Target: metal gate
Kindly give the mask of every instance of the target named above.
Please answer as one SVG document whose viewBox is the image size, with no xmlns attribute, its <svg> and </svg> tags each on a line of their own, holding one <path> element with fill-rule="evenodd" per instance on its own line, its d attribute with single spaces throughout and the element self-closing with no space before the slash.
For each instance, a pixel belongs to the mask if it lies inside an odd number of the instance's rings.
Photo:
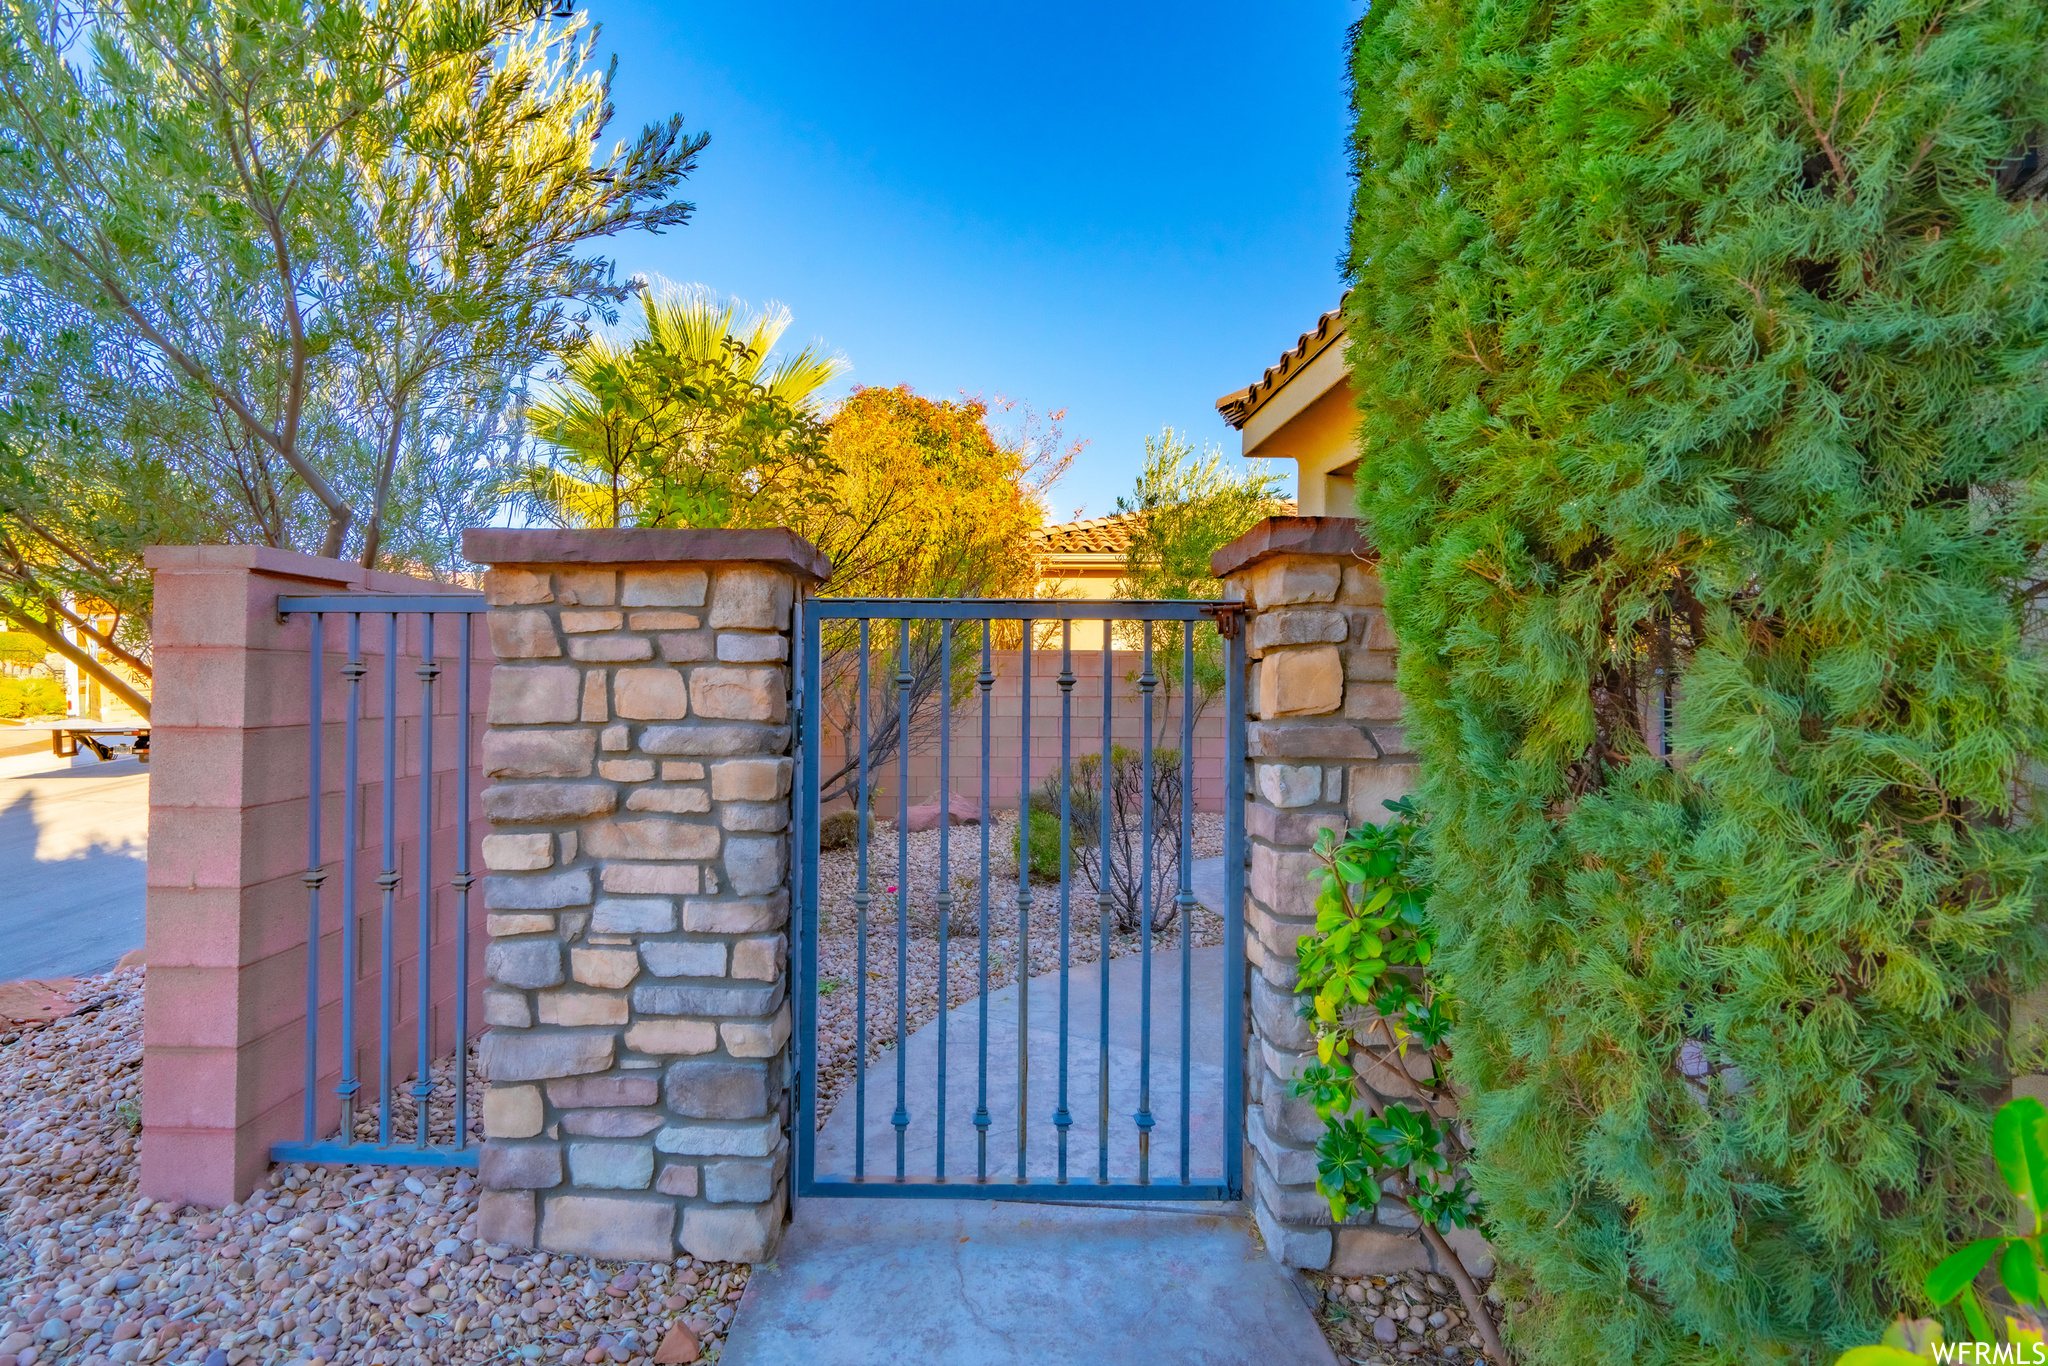
<svg viewBox="0 0 2048 1366">
<path fill-rule="evenodd" d="M 1242 1197 L 1244 648 L 1239 604 L 1178 601 L 812 599 L 799 603 L 796 1065 L 796 1188 L 799 1195 L 1027 1200 L 1234 1200 Z M 1196 713 L 1220 663 L 1222 719 L 1220 943 L 1195 947 Z M 844 1014 L 844 978 L 825 979 L 820 955 L 844 955 L 852 938 L 852 1072 L 821 1126 L 824 1014 Z M 1059 757 L 1051 780 L 1034 772 L 1034 659 L 1055 656 Z M 956 721 L 976 750 L 978 840 L 967 835 L 966 877 L 956 879 L 954 807 Z M 936 805 L 936 869 L 914 867 L 910 826 L 920 764 Z M 935 1014 L 919 1029 L 911 1024 L 913 904 L 932 917 L 919 941 L 919 980 L 930 973 Z M 894 882 L 871 843 L 878 799 L 894 805 Z M 824 797 L 837 795 L 835 825 L 853 825 L 851 854 L 820 849 Z M 1014 652 L 1015 706 L 996 703 L 998 644 Z M 1171 721 L 1174 681 L 1179 685 L 1177 757 L 1155 744 L 1155 720 Z M 1077 658 L 1100 680 L 1100 699 L 1076 706 Z M 893 1024 L 893 1054 L 868 1059 L 877 1020 Z M 1012 981 L 991 991 L 992 947 L 998 978 L 1008 954 Z M 1015 792 L 992 801 L 992 785 L 1014 771 Z M 1057 878 L 1036 842 L 1057 839 Z M 998 740 L 997 720 L 1017 729 L 1014 746 Z M 1055 706 L 1043 688 L 1036 698 L 1049 724 Z M 844 1022 L 828 1036 L 843 1053 Z M 992 832 L 1014 811 L 1012 834 Z M 1046 897 L 1057 907 L 1032 924 Z M 1168 885 L 1173 913 L 1161 929 Z M 874 992 L 894 998 L 870 1011 Z"/>
<path fill-rule="evenodd" d="M 272 1145 L 273 1162 L 475 1167 L 479 1158 L 467 1132 L 470 861 L 472 618 L 488 610 L 482 593 L 280 596 L 279 616 L 305 615 L 310 625 L 307 860 L 308 949 L 302 1138 Z M 359 867 L 368 853 L 362 773 L 364 681 L 372 670 L 363 653 L 363 619 L 381 618 L 381 662 L 376 671 L 379 756 L 373 784 L 378 817 L 376 963 L 366 964 L 358 946 L 364 924 Z M 453 1053 L 448 1142 L 433 1139 L 434 899 L 443 890 L 453 895 Z M 319 1093 L 323 1075 L 322 938 L 340 930 L 338 1010 L 328 1032 L 337 1056 L 338 1121 L 332 1138 L 321 1137 Z M 411 1091 L 410 1139 L 396 1135 L 394 1046 L 400 972 L 408 966 L 414 979 L 417 1071 Z M 449 878 L 434 875 L 436 713 L 452 712 L 454 837 Z M 364 1084 L 357 1061 L 359 992 L 373 971 L 376 979 L 376 1138 L 357 1138 L 357 1109 Z M 416 722 L 418 828 L 410 887 L 406 886 L 397 814 L 403 784 L 400 731 Z M 341 731 L 343 773 L 337 794 L 326 787 L 325 752 L 331 737 L 323 699 L 330 670 L 347 691 Z M 409 896 L 414 902 L 416 957 L 407 964 L 397 962 L 399 905 Z M 416 717 L 400 715 L 400 655 L 412 657 L 419 709 Z M 323 622 L 330 616 L 345 621 L 345 656 L 337 661 L 325 653 Z M 436 616 L 453 615 L 454 639 L 451 659 L 436 650 Z M 338 842 L 325 830 L 323 804 L 338 794 L 342 816 Z M 339 864 L 338 907 L 322 904 L 332 865 Z M 452 699 L 443 675 L 453 665 Z"/>
</svg>

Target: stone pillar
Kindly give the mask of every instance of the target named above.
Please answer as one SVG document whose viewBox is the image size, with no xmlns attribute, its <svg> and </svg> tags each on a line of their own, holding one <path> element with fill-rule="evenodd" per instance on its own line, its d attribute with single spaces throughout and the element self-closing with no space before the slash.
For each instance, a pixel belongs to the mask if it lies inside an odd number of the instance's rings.
<svg viewBox="0 0 2048 1366">
<path fill-rule="evenodd" d="M 485 1125 L 481 1232 L 488 1241 L 624 1260 L 671 1260 L 677 1248 L 705 1260 L 763 1261 L 777 1245 L 786 1216 L 789 1003 L 787 997 L 792 738 L 789 722 L 793 598 L 830 571 L 813 546 L 785 531 L 650 530 L 586 531 L 470 530 L 464 553 L 486 565 L 494 667 L 484 750 L 488 925 Z"/>
<path fill-rule="evenodd" d="M 1320 1122 L 1310 1102 L 1292 1095 L 1290 1085 L 1314 1059 L 1311 1030 L 1298 1013 L 1296 940 L 1312 931 L 1319 862 L 1311 851 L 1318 834 L 1388 817 L 1381 803 L 1410 791 L 1419 771 L 1401 736 L 1401 697 L 1395 685 L 1395 641 L 1385 619 L 1376 562 L 1353 519 L 1329 517 L 1273 517 L 1214 554 L 1213 569 L 1245 607 L 1249 657 L 1246 816 L 1249 862 L 1245 916 L 1251 1027 L 1246 1067 L 1248 1200 L 1271 1254 L 1291 1267 L 1340 1269 L 1349 1275 L 1429 1266 L 1429 1255 L 1404 1207 L 1394 1203 L 1355 1213 L 1334 1231 L 1327 1204 L 1314 1188 Z"/>
</svg>

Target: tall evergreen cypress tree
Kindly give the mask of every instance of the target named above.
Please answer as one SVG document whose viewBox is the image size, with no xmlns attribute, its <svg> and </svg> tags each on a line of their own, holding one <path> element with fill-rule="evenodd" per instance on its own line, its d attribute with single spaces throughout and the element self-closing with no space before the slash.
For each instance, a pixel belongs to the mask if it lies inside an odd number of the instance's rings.
<svg viewBox="0 0 2048 1366">
<path fill-rule="evenodd" d="M 1457 1049 L 1496 1246 L 1532 1283 L 1513 1332 L 1538 1364 L 1820 1362 L 1917 1301 L 1919 1277 L 1988 1207 L 1988 1115 L 2016 1062 L 2006 1041 L 2011 1001 L 2041 976 L 2047 838 L 2025 786 L 2048 745 L 2048 677 L 2038 616 L 2048 572 L 2048 9 L 2038 0 L 1378 0 L 1357 31 L 1351 364 L 1364 418 L 1361 506 L 1381 546 L 1424 790 L 1445 968 L 1465 1005 Z M 1676 679 L 1666 757 L 1660 685 Z"/>
</svg>

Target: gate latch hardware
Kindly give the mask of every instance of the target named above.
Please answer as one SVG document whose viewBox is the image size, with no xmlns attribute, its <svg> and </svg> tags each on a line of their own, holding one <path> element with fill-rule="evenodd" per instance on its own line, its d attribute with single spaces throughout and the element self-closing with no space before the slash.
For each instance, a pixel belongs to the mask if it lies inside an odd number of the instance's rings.
<svg viewBox="0 0 2048 1366">
<path fill-rule="evenodd" d="M 1227 640 L 1237 639 L 1241 626 L 1245 604 L 1237 602 L 1206 604 L 1198 610 L 1215 620 L 1220 638 Z"/>
</svg>

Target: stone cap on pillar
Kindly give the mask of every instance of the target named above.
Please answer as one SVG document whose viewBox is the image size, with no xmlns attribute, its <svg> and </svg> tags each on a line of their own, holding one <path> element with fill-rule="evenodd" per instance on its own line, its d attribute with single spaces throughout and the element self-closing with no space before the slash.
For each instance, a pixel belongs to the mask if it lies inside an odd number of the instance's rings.
<svg viewBox="0 0 2048 1366">
<path fill-rule="evenodd" d="M 1377 558 L 1358 519 L 1326 516 L 1278 516 L 1266 518 L 1244 534 L 1211 553 L 1211 573 L 1222 579 L 1278 555 L 1326 556 L 1353 556 L 1364 559 Z"/>
<path fill-rule="evenodd" d="M 828 580 L 834 566 L 813 544 L 787 528 L 623 528 L 619 529 L 471 528 L 464 531 L 463 554 L 471 562 L 490 565 L 543 564 L 637 565 L 675 563 L 750 563 L 771 565 L 814 583 Z"/>
</svg>

